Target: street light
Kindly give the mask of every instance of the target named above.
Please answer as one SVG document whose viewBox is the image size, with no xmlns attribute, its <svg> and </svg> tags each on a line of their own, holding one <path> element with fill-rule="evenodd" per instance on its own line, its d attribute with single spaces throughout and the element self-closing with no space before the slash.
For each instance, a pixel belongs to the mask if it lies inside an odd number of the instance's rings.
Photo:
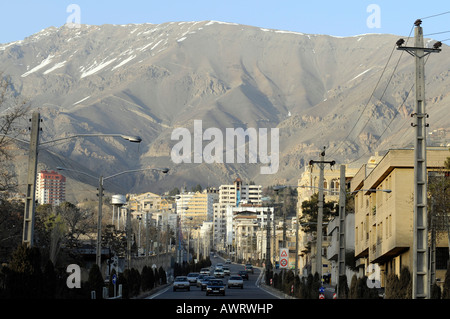
<svg viewBox="0 0 450 319">
<path fill-rule="evenodd" d="M 130 136 L 122 134 L 77 134 L 73 135 L 49 141 L 40 142 L 39 145 L 43 145 L 56 142 L 63 140 L 75 138 L 80 137 L 119 137 L 125 140 L 129 141 L 133 143 L 140 143 L 142 140 L 142 138 L 138 136 Z"/>
<path fill-rule="evenodd" d="M 167 168 L 149 168 L 130 170 L 125 171 L 117 173 L 113 175 L 106 177 L 101 176 L 97 177 L 82 171 L 61 167 L 57 167 L 57 170 L 63 170 L 70 171 L 82 174 L 90 177 L 96 179 L 98 178 L 99 182 L 99 193 L 98 197 L 99 197 L 98 211 L 97 232 L 97 237 L 96 258 L 96 262 L 100 269 L 101 266 L 101 232 L 102 210 L 103 183 L 106 180 L 126 173 L 142 171 L 147 170 L 155 170 L 160 171 L 166 173 L 170 170 Z"/>
<path fill-rule="evenodd" d="M 27 181 L 25 195 L 24 221 L 22 243 L 31 247 L 33 246 L 34 236 L 35 211 L 36 181 L 39 146 L 62 140 L 80 137 L 87 137 L 91 136 L 98 137 L 102 136 L 105 137 L 111 136 L 112 137 L 120 137 L 134 143 L 139 143 L 143 140 L 137 136 L 129 136 L 121 134 L 79 134 L 57 139 L 56 140 L 41 142 L 39 141 L 40 129 L 40 124 L 41 120 L 39 112 L 33 112 L 32 117 L 30 120 L 31 124 L 31 128 L 30 141 L 26 141 L 29 145 L 27 177 Z"/>
</svg>

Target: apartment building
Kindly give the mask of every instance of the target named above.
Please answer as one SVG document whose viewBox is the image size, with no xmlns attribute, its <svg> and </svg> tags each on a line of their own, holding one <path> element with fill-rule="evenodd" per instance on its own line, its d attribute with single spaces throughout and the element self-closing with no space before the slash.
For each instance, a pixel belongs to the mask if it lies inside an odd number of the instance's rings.
<svg viewBox="0 0 450 319">
<path fill-rule="evenodd" d="M 66 177 L 54 171 L 49 171 L 43 170 L 37 175 L 36 190 L 36 198 L 39 204 L 45 204 L 58 205 L 65 201 L 65 189 Z"/>
<path fill-rule="evenodd" d="M 414 149 L 394 149 L 389 151 L 379 162 L 377 166 L 370 170 L 364 164 L 351 181 L 351 191 L 355 192 L 355 255 L 361 276 L 366 273 L 369 266 L 376 265 L 380 271 L 380 279 L 382 287 L 384 287 L 387 276 L 392 273 L 399 275 L 403 266 L 408 267 L 412 272 L 413 253 L 412 255 L 413 233 L 414 187 Z M 436 275 L 438 282 L 443 280 L 448 259 L 448 236 L 440 236 L 436 246 Z M 450 154 L 448 148 L 427 148 L 427 169 L 429 173 L 442 168 L 446 159 Z M 389 190 L 392 192 L 386 192 L 382 190 Z M 368 191 L 375 189 L 379 191 Z"/>
<path fill-rule="evenodd" d="M 244 184 L 240 178 L 237 178 L 232 185 L 221 185 L 219 188 L 218 203 L 214 204 L 214 246 L 218 249 L 225 249 L 229 243 L 227 243 L 227 207 L 238 207 L 243 204 L 262 204 L 262 185 L 250 185 Z"/>
<path fill-rule="evenodd" d="M 193 192 L 183 193 L 178 195 L 176 201 L 177 213 L 180 218 L 181 223 L 182 227 L 195 227 L 200 226 L 204 222 L 213 220 L 213 214 L 214 210 L 213 205 L 217 197 L 217 194 L 213 192 L 209 192 L 207 189 L 202 192 Z"/>
</svg>

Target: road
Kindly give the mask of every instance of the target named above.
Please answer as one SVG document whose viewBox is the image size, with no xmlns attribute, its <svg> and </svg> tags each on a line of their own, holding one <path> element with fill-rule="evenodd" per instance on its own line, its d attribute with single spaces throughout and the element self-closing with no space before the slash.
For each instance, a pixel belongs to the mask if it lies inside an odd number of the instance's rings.
<svg viewBox="0 0 450 319">
<path fill-rule="evenodd" d="M 206 296 L 206 292 L 201 290 L 200 288 L 192 285 L 190 291 L 182 290 L 173 292 L 172 285 L 163 290 L 151 296 L 147 297 L 147 299 L 278 299 L 278 297 L 264 290 L 259 287 L 259 278 L 262 274 L 261 269 L 254 268 L 254 274 L 249 273 L 249 280 L 244 280 L 244 289 L 236 288 L 230 288 L 226 287 L 225 296 L 218 296 L 216 295 Z M 231 275 L 236 274 L 241 270 L 244 270 L 244 265 L 232 263 L 227 265 L 225 265 L 225 261 L 221 258 L 217 257 L 211 257 L 212 264 L 211 273 L 217 263 L 223 263 L 225 266 L 229 266 Z M 225 276 L 224 281 L 225 285 L 227 283 L 229 276 Z"/>
</svg>

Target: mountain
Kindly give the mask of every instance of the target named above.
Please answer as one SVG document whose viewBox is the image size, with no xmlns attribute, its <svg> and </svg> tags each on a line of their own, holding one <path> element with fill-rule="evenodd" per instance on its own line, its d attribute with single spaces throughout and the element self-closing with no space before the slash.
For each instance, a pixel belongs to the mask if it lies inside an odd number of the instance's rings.
<svg viewBox="0 0 450 319">
<path fill-rule="evenodd" d="M 172 170 L 166 175 L 153 171 L 121 175 L 113 180 L 125 192 L 161 191 L 198 184 L 215 186 L 231 182 L 237 177 L 265 185 L 280 183 L 295 184 L 308 160 L 317 159 L 323 147 L 327 148 L 326 159 L 358 165 L 366 160 L 373 152 L 412 145 L 414 138 L 410 115 L 414 108 L 414 88 L 415 74 L 414 59 L 403 51 L 396 50 L 395 44 L 400 36 L 381 34 L 372 34 L 344 37 L 306 34 L 213 21 L 173 22 L 161 24 L 83 25 L 79 28 L 50 27 L 21 41 L 0 45 L 0 70 L 10 76 L 15 92 L 28 99 L 34 110 L 38 110 L 43 118 L 41 139 L 47 141 L 74 134 L 92 133 L 137 135 L 143 138 L 139 146 L 116 138 L 79 138 L 51 144 L 48 150 L 58 155 L 67 166 L 78 164 L 83 168 L 108 177 L 120 171 L 150 167 L 168 167 Z M 279 128 L 279 167 L 275 174 L 261 174 L 262 162 L 250 163 L 248 155 L 244 163 L 237 163 L 237 159 L 228 163 L 174 163 L 171 152 L 180 141 L 171 135 L 179 129 L 188 129 L 194 152 L 194 120 L 201 120 L 202 132 L 209 128 L 217 128 L 225 138 L 227 128 L 253 129 L 257 132 Z M 449 49 L 444 45 L 440 54 L 431 54 L 426 63 L 426 93 L 430 130 L 449 129 L 448 106 L 450 102 Z M 51 169 L 55 164 L 50 161 L 42 165 Z M 211 142 L 203 140 L 200 150 Z M 432 45 L 434 41 L 427 39 L 427 44 Z M 194 161 L 195 156 L 193 152 L 189 158 Z"/>
</svg>

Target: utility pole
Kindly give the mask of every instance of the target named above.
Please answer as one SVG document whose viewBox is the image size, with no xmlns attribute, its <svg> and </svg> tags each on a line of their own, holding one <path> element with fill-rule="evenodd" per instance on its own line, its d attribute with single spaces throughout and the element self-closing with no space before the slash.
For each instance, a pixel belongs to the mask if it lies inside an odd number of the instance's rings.
<svg viewBox="0 0 450 319">
<path fill-rule="evenodd" d="M 339 195 L 339 216 L 338 239 L 339 248 L 338 255 L 338 271 L 337 292 L 339 298 L 340 296 L 340 281 L 342 277 L 346 274 L 345 254 L 346 249 L 345 234 L 346 212 L 345 214 L 346 196 L 346 190 L 345 169 L 346 169 L 345 165 L 340 165 L 340 179 L 339 188 L 340 186 Z"/>
<path fill-rule="evenodd" d="M 27 177 L 27 184 L 24 217 L 23 238 L 22 242 L 29 247 L 33 247 L 34 241 L 35 208 L 35 192 L 37 168 L 39 138 L 40 126 L 40 113 L 35 112 L 32 114 L 31 125 L 31 138 L 29 148 L 29 155 Z"/>
<path fill-rule="evenodd" d="M 414 205 L 413 228 L 413 262 L 412 299 L 429 298 L 428 279 L 428 258 L 427 254 L 428 244 L 427 215 L 427 172 L 426 149 L 426 119 L 428 116 L 425 110 L 425 64 L 424 57 L 431 53 L 440 52 L 441 42 L 435 43 L 433 49 L 424 47 L 423 32 L 421 25 L 422 21 L 419 19 L 415 21 L 415 42 L 414 47 L 403 47 L 404 40 L 400 39 L 397 43 L 399 50 L 404 50 L 415 58 L 416 76 L 416 102 L 415 113 L 410 115 L 416 117 L 416 123 L 411 124 L 416 130 L 414 160 Z"/>
<path fill-rule="evenodd" d="M 269 273 L 271 269 L 270 250 L 270 209 L 268 209 L 267 216 L 266 235 L 266 284 L 268 284 Z"/>
<path fill-rule="evenodd" d="M 317 229 L 316 254 L 316 270 L 322 283 L 322 244 L 323 222 L 323 202 L 324 170 L 325 164 L 329 163 L 332 167 L 335 163 L 335 161 L 324 161 L 325 153 L 325 146 L 320 155 L 320 160 L 318 161 L 311 160 L 308 164 L 312 165 L 315 163 L 319 163 L 320 172 L 319 179 L 318 206 Z"/>
<path fill-rule="evenodd" d="M 131 237 L 132 233 L 131 224 L 131 211 L 130 204 L 128 204 L 126 208 L 127 217 L 126 224 L 127 247 L 127 269 L 131 269 Z"/>
<path fill-rule="evenodd" d="M 96 258 L 96 262 L 101 271 L 101 246 L 102 240 L 101 236 L 102 232 L 102 209 L 103 201 L 102 203 L 103 193 L 103 176 L 100 176 L 99 181 L 99 186 L 98 191 L 99 191 L 98 195 L 99 199 L 98 208 L 98 212 L 97 233 L 97 237 Z"/>
</svg>

